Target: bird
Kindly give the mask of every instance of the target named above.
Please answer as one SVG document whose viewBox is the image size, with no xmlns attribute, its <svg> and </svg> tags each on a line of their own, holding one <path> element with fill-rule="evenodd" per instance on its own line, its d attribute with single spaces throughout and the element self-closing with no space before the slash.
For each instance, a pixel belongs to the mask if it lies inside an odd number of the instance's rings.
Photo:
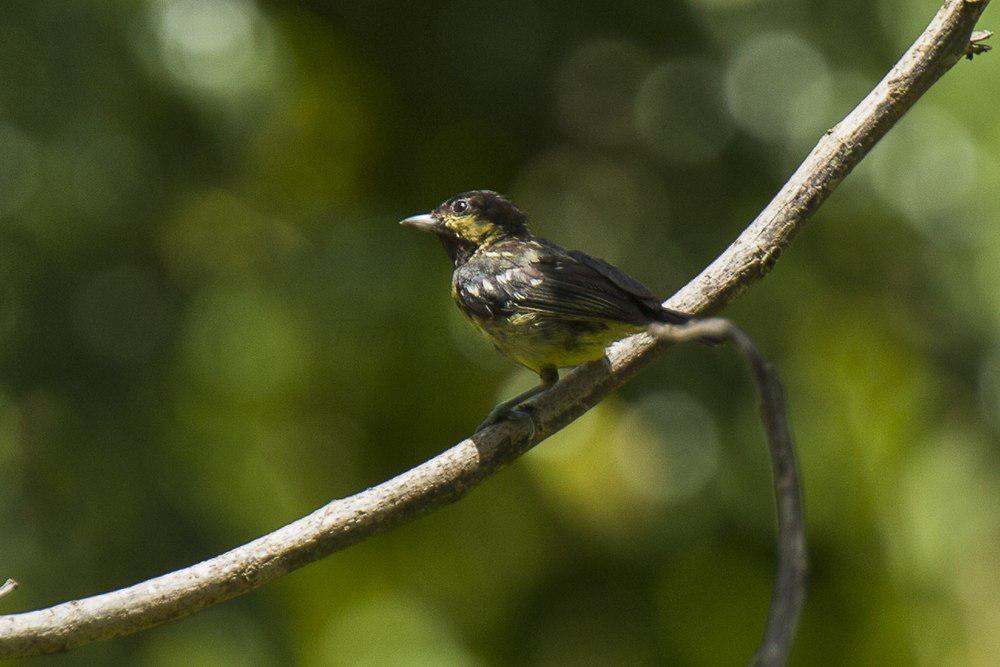
<svg viewBox="0 0 1000 667">
<path fill-rule="evenodd" d="M 429 212 L 401 219 L 400 225 L 437 235 L 453 265 L 451 296 L 462 313 L 500 352 L 539 375 L 541 384 L 497 405 L 478 428 L 489 426 L 507 417 L 532 417 L 520 406 L 557 383 L 560 369 L 602 359 L 608 345 L 629 335 L 646 330 L 652 323 L 682 325 L 693 316 L 663 306 L 646 286 L 604 260 L 535 236 L 528 227 L 526 215 L 504 195 L 490 190 L 472 190 L 455 195 Z"/>
</svg>

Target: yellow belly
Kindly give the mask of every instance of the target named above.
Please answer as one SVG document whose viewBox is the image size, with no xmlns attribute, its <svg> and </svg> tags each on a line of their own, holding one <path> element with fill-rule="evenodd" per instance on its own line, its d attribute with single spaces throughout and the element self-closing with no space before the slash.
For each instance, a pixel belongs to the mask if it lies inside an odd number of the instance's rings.
<svg viewBox="0 0 1000 667">
<path fill-rule="evenodd" d="M 536 372 L 547 367 L 569 367 L 600 359 L 608 345 L 628 335 L 642 331 L 641 327 L 624 323 L 607 321 L 559 319 L 532 313 L 515 314 L 507 318 L 483 319 L 470 314 L 469 319 L 499 350 L 519 363 Z"/>
</svg>

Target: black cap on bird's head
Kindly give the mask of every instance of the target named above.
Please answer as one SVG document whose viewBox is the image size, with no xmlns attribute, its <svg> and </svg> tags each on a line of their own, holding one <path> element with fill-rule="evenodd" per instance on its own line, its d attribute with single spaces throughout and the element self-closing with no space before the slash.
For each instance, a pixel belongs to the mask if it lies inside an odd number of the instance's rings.
<svg viewBox="0 0 1000 667">
<path fill-rule="evenodd" d="M 525 215 L 510 201 L 496 192 L 487 190 L 473 190 L 456 195 L 437 207 L 430 213 L 403 219 L 400 224 L 438 234 L 454 261 L 459 251 L 473 251 L 477 248 L 505 238 L 521 236 L 528 233 Z"/>
</svg>

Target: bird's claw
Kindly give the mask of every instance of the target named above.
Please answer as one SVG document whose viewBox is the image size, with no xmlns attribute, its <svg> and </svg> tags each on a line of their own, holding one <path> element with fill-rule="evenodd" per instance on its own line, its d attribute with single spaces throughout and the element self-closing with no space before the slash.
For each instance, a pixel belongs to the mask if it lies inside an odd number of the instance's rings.
<svg viewBox="0 0 1000 667">
<path fill-rule="evenodd" d="M 508 406 L 502 404 L 495 407 L 481 424 L 476 428 L 477 432 L 506 420 L 526 421 L 530 428 L 530 433 L 529 438 L 533 438 L 536 430 L 532 411 L 526 405 Z"/>
</svg>

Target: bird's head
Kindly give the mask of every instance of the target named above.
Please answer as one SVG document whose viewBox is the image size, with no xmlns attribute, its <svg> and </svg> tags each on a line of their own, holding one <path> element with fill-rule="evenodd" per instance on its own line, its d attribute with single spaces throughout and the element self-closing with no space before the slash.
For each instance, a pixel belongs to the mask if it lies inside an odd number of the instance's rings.
<svg viewBox="0 0 1000 667">
<path fill-rule="evenodd" d="M 402 225 L 438 234 L 453 260 L 466 253 L 470 253 L 481 247 L 506 238 L 522 236 L 528 233 L 525 216 L 515 205 L 498 193 L 487 190 L 477 190 L 462 193 L 449 199 L 434 209 L 431 213 L 413 216 L 400 221 Z"/>
</svg>

